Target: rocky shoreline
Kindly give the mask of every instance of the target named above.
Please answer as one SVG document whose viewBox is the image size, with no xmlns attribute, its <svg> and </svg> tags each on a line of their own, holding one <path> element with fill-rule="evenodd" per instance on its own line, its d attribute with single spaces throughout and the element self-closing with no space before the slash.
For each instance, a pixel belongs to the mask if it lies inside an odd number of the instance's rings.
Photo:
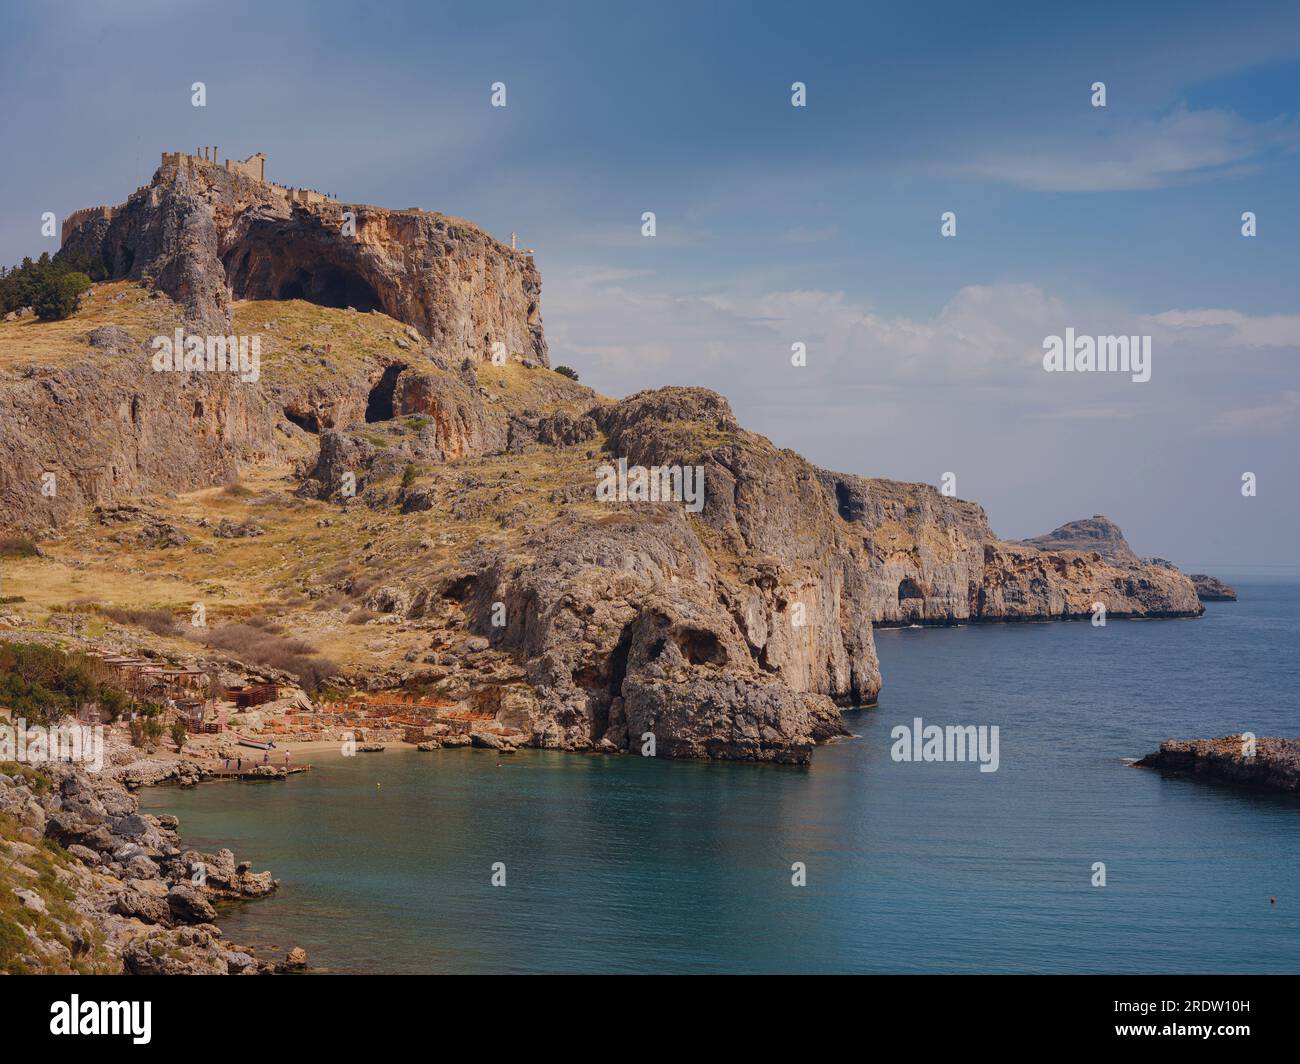
<svg viewBox="0 0 1300 1064">
<path fill-rule="evenodd" d="M 306 952 L 294 947 L 282 961 L 258 957 L 253 947 L 227 942 L 217 924 L 219 902 L 264 898 L 280 886 L 269 872 L 254 872 L 250 862 L 237 860 L 228 848 L 209 854 L 184 846 L 176 817 L 141 813 L 133 789 L 168 779 L 194 783 L 202 774 L 193 763 L 152 761 L 115 739 L 106 740 L 107 764 L 96 774 L 70 763 L 47 763 L 36 766 L 0 762 L 0 972 L 165 975 L 188 974 L 278 974 L 305 970 Z"/>
<path fill-rule="evenodd" d="M 1161 744 L 1159 750 L 1135 762 L 1136 766 L 1153 768 L 1172 775 L 1187 776 L 1210 782 L 1300 795 L 1300 739 L 1268 737 L 1256 739 L 1248 735 L 1236 734 L 1213 739 L 1193 740 L 1169 740 Z"/>
</svg>

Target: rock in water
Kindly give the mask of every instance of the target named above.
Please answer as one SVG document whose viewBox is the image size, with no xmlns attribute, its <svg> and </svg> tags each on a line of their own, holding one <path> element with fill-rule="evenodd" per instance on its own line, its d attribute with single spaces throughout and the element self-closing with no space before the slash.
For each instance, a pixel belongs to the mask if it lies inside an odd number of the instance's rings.
<svg viewBox="0 0 1300 1064">
<path fill-rule="evenodd" d="M 1215 739 L 1197 740 L 1170 740 L 1162 743 L 1158 751 L 1139 760 L 1136 765 L 1213 782 L 1300 794 L 1300 739 L 1255 738 L 1238 734 Z"/>
<path fill-rule="evenodd" d="M 1192 582 L 1201 601 L 1237 601 L 1237 594 L 1234 588 L 1215 577 L 1205 574 L 1189 574 L 1189 578 Z"/>
</svg>

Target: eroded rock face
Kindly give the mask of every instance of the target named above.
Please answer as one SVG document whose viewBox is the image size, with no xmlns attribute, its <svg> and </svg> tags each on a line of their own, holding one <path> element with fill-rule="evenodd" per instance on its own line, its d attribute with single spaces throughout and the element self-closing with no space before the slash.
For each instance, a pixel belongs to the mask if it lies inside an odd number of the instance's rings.
<svg viewBox="0 0 1300 1064">
<path fill-rule="evenodd" d="M 46 370 L 0 380 L 0 508 L 5 526 L 37 529 L 56 527 L 89 505 L 171 490 L 188 490 L 234 480 L 242 466 L 258 463 L 277 453 L 276 412 L 260 388 L 247 386 L 229 374 L 188 374 L 154 373 L 147 349 L 133 344 L 126 349 Z M 43 473 L 55 473 L 57 489 L 52 495 L 38 491 Z"/>
<path fill-rule="evenodd" d="M 666 388 L 633 396 L 623 402 L 593 410 L 593 415 L 609 437 L 611 450 L 640 466 L 699 466 L 704 472 L 704 503 L 698 519 L 710 532 L 710 549 L 730 578 L 722 597 L 762 669 L 778 674 L 796 690 L 822 693 L 843 704 L 872 703 L 879 689 L 879 670 L 870 633 L 871 613 L 863 554 L 841 521 L 813 466 L 791 451 L 778 449 L 764 438 L 739 428 L 724 397 L 702 389 Z"/>
<path fill-rule="evenodd" d="M 536 700 L 524 716 L 536 746 L 640 750 L 646 734 L 653 734 L 657 756 L 807 761 L 814 743 L 845 733 L 834 701 L 823 692 L 793 687 L 807 678 L 793 673 L 789 679 L 762 666 L 729 608 L 741 591 L 721 574 L 680 508 L 646 512 L 627 508 L 597 523 L 562 519 L 525 544 L 523 553 L 496 557 L 478 577 L 470 609 L 476 629 L 492 637 L 493 645 L 519 653 Z M 504 602 L 508 626 L 493 629 L 490 617 L 492 602 Z"/>
<path fill-rule="evenodd" d="M 530 256 L 505 246 L 468 222 L 417 209 L 400 211 L 333 201 L 295 202 L 287 190 L 200 160 L 166 157 L 150 183 L 114 210 L 111 220 L 95 217 L 65 234 L 65 251 L 102 260 L 113 278 L 149 279 L 184 307 L 191 325 L 207 332 L 229 332 L 231 300 L 299 298 L 329 306 L 381 311 L 417 329 L 443 358 L 488 361 L 499 342 L 507 355 L 520 354 L 542 365 L 549 365 L 540 309 L 540 277 Z M 350 212 L 356 235 L 345 232 L 345 212 Z"/>
<path fill-rule="evenodd" d="M 837 705 L 871 702 L 880 688 L 863 573 L 831 505 L 808 463 L 739 428 L 724 399 L 699 389 L 665 389 L 594 409 L 590 416 L 611 438 L 610 454 L 643 465 L 698 465 L 703 469 L 705 502 L 697 517 L 674 502 L 610 504 L 603 513 L 565 514 L 514 549 L 471 560 L 477 570 L 467 605 L 473 628 L 519 657 L 536 698 L 524 717 L 536 745 L 636 750 L 653 734 L 657 755 L 806 762 L 814 744 L 844 733 Z M 491 625 L 493 604 L 504 603 L 507 626 Z M 597 461 L 593 461 L 587 500 L 594 498 Z"/>
<path fill-rule="evenodd" d="M 820 471 L 822 485 L 835 499 L 841 517 L 862 530 L 868 564 L 872 615 L 876 624 L 943 624 L 983 620 L 1036 620 L 1090 617 L 1097 602 L 1104 603 L 1108 616 L 1196 616 L 1202 611 L 1190 580 L 1169 562 L 1137 559 L 1115 524 L 1102 516 L 1069 523 L 1045 536 L 1022 542 L 1002 541 L 992 531 L 979 505 L 940 494 L 934 487 Z"/>
<path fill-rule="evenodd" d="M 942 495 L 931 486 L 874 478 L 866 478 L 818 470 L 819 481 L 834 501 L 839 514 L 861 537 L 872 620 L 876 624 L 952 623 L 972 617 L 984 579 L 984 544 L 995 539 L 981 506 Z"/>
<path fill-rule="evenodd" d="M 979 595 L 977 616 L 982 619 L 1059 619 L 1082 618 L 1093 614 L 1097 602 L 1104 604 L 1108 616 L 1161 617 L 1197 616 L 1204 611 L 1188 578 L 1178 571 L 1150 565 L 1122 566 L 1109 564 L 1095 552 L 1062 551 L 1046 552 L 1014 544 L 994 543 L 985 545 L 984 581 Z"/>
<path fill-rule="evenodd" d="M 505 449 L 507 440 L 507 419 L 504 413 L 484 403 L 479 395 L 472 368 L 468 374 L 458 375 L 436 369 L 408 370 L 401 372 L 395 381 L 394 412 L 398 416 L 421 414 L 431 419 L 435 442 L 440 457 L 445 460 L 500 452 Z"/>
</svg>

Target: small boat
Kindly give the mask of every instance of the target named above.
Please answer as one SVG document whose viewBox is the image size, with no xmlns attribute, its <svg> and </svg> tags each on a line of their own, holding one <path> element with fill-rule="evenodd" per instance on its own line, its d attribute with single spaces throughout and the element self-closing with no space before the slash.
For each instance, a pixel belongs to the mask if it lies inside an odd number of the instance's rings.
<svg viewBox="0 0 1300 1064">
<path fill-rule="evenodd" d="M 266 751 L 274 749 L 274 743 L 268 740 L 266 741 L 258 740 L 240 736 L 238 739 L 238 745 Z"/>
</svg>

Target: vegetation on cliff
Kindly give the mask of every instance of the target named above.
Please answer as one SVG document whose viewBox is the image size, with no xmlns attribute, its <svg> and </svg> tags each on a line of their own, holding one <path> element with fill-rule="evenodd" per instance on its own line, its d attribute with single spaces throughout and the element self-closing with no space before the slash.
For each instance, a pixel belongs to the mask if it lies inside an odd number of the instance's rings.
<svg viewBox="0 0 1300 1064">
<path fill-rule="evenodd" d="M 0 315 L 15 313 L 30 307 L 38 319 L 46 322 L 65 319 L 76 310 L 80 296 L 91 287 L 93 277 L 88 274 L 92 271 L 102 278 L 105 271 L 93 266 L 83 267 L 75 256 L 51 258 L 47 252 L 34 261 L 26 257 L 19 266 L 6 270 L 0 268 Z"/>
</svg>

